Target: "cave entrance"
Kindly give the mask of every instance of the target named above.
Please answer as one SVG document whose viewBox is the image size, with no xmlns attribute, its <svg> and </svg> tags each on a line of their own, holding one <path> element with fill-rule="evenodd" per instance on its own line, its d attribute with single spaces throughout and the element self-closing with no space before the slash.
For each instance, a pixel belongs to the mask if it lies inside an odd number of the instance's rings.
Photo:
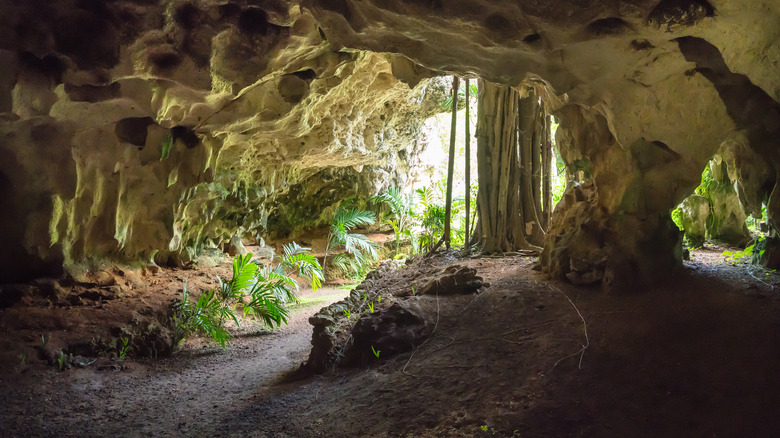
<svg viewBox="0 0 780 438">
<path fill-rule="evenodd" d="M 424 124 L 420 134 L 421 151 L 414 166 L 405 193 L 415 197 L 416 212 L 420 220 L 417 231 L 421 237 L 423 245 L 436 242 L 443 231 L 449 145 L 452 125 L 451 109 L 453 100 L 451 95 L 441 105 L 443 111 L 428 118 Z M 533 135 L 533 142 L 538 143 L 539 153 L 535 155 L 533 165 L 516 164 L 525 174 L 525 167 L 530 168 L 534 199 L 543 200 L 545 187 L 549 187 L 551 203 L 539 202 L 542 230 L 546 231 L 553 210 L 561 200 L 566 189 L 568 180 L 583 180 L 582 172 L 569 173 L 560 153 L 555 137 L 559 124 L 555 116 L 546 113 L 541 97 L 532 95 L 520 100 L 532 100 L 541 115 L 533 122 L 542 131 Z M 466 86 L 461 80 L 458 92 L 458 102 L 453 185 L 452 242 L 455 246 L 463 245 L 465 236 L 466 170 Z M 478 157 L 477 148 L 479 139 L 478 120 L 481 81 L 473 80 L 468 87 L 468 105 L 470 176 L 469 181 L 470 201 L 469 236 L 473 236 L 477 223 L 477 197 L 479 189 Z M 518 126 L 518 134 L 514 141 L 519 157 L 524 127 Z M 452 83 L 452 75 L 442 78 L 446 83 Z M 549 148 L 549 154 L 544 153 L 545 148 Z"/>
<path fill-rule="evenodd" d="M 684 244 L 692 251 L 703 249 L 707 246 L 720 252 L 727 262 L 736 263 L 741 261 L 755 263 L 763 263 L 762 257 L 763 253 L 762 246 L 771 233 L 766 202 L 760 201 L 751 206 L 749 200 L 760 200 L 762 195 L 754 193 L 746 193 L 738 178 L 733 180 L 730 175 L 726 163 L 717 156 L 710 160 L 702 171 L 700 183 L 691 194 L 687 197 L 671 212 L 672 220 L 684 234 Z"/>
</svg>

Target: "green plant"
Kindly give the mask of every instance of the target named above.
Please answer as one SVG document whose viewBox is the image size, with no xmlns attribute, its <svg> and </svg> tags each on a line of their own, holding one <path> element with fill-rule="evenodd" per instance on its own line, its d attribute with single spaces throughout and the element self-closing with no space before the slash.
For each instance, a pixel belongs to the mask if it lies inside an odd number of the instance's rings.
<svg viewBox="0 0 780 438">
<path fill-rule="evenodd" d="M 681 208 L 682 204 L 679 204 L 673 211 L 672 209 L 671 216 L 672 220 L 678 228 L 680 231 L 684 231 L 684 229 L 682 223 L 682 212 Z"/>
<path fill-rule="evenodd" d="M 430 250 L 437 242 L 443 233 L 446 210 L 444 205 L 439 203 L 433 190 L 428 187 L 424 187 L 416 190 L 418 197 L 423 208 L 419 224 L 422 229 L 419 238 L 419 246 L 426 251 Z"/>
<path fill-rule="evenodd" d="M 23 367 L 25 366 L 26 362 L 26 355 L 23 353 L 21 353 L 17 355 L 17 357 L 20 361 L 20 366 Z"/>
<path fill-rule="evenodd" d="M 453 98 L 452 94 L 448 94 L 450 95 L 440 105 L 443 110 L 450 111 L 452 110 Z M 462 82 L 458 88 L 458 99 L 459 101 L 458 105 L 460 106 L 460 101 L 465 101 L 466 91 L 465 82 Z M 470 98 L 476 98 L 478 95 L 478 85 L 475 83 L 471 83 L 468 88 Z"/>
<path fill-rule="evenodd" d="M 379 356 L 381 352 L 381 350 L 376 350 L 372 344 L 371 347 L 372 351 L 376 358 L 379 358 Z"/>
<path fill-rule="evenodd" d="M 73 359 L 73 354 L 65 354 L 65 351 L 60 350 L 57 357 L 56 356 L 56 361 L 59 371 L 62 371 L 71 366 Z"/>
<path fill-rule="evenodd" d="M 764 238 L 760 238 L 759 240 L 741 250 L 733 251 L 724 251 L 721 255 L 725 256 L 725 261 L 735 264 L 741 260 L 746 257 L 753 257 L 756 245 L 760 245 Z M 762 248 L 757 255 L 762 255 L 764 251 Z"/>
<path fill-rule="evenodd" d="M 302 247 L 295 242 L 283 246 L 283 254 L 276 257 L 280 263 L 272 269 L 277 278 L 289 278 L 293 282 L 297 291 L 299 288 L 298 282 L 288 276 L 287 273 L 293 272 L 300 277 L 306 278 L 310 281 L 312 289 L 315 291 L 320 288 L 324 280 L 324 276 L 322 271 L 322 267 L 314 255 L 310 254 L 311 248 Z"/>
<path fill-rule="evenodd" d="M 120 339 L 122 343 L 121 347 L 118 348 L 118 358 L 120 361 L 124 360 L 127 356 L 132 347 L 130 344 L 130 338 L 128 337 L 121 337 Z"/>
<path fill-rule="evenodd" d="M 332 259 L 331 264 L 336 269 L 349 275 L 358 276 L 363 276 L 368 267 L 378 259 L 378 246 L 364 235 L 349 232 L 355 227 L 375 224 L 374 214 L 366 210 L 338 208 L 334 214 L 326 247 L 325 261 L 330 253 L 341 249 L 345 251 L 337 253 Z"/>
<path fill-rule="evenodd" d="M 226 348 L 232 336 L 224 326 L 225 320 L 231 320 L 237 325 L 241 325 L 236 312 L 239 307 L 244 317 L 250 316 L 261 321 L 270 328 L 287 322 L 290 313 L 285 304 L 298 301 L 293 289 L 297 290 L 298 284 L 289 274 L 294 272 L 310 280 L 313 288 L 319 287 L 323 278 L 321 268 L 316 260 L 307 253 L 308 248 L 302 248 L 295 243 L 285 246 L 285 254 L 279 257 L 277 266 L 266 266 L 261 268 L 251 260 L 253 254 L 239 255 L 233 261 L 233 275 L 229 281 L 224 281 L 218 276 L 218 287 L 203 292 L 193 304 L 185 282 L 183 288 L 182 299 L 172 307 L 176 346 L 187 336 L 197 332 L 205 334 L 219 344 L 222 348 Z"/>
<path fill-rule="evenodd" d="M 372 302 L 368 303 L 368 313 L 374 313 L 374 304 L 375 303 Z"/>
<path fill-rule="evenodd" d="M 351 310 L 349 309 L 345 309 L 344 312 L 345 316 L 349 319 L 351 316 Z"/>
<path fill-rule="evenodd" d="M 45 347 L 47 342 L 47 340 L 44 334 L 41 334 L 41 341 L 42 347 Z"/>
<path fill-rule="evenodd" d="M 410 222 L 414 214 L 414 207 L 413 196 L 404 196 L 398 188 L 390 188 L 385 192 L 371 198 L 371 202 L 382 203 L 390 207 L 391 213 L 393 217 L 386 222 L 394 229 L 395 243 L 395 251 L 396 255 L 400 254 L 400 240 L 403 235 L 409 237 L 414 248 L 416 243 L 414 235 L 409 228 Z"/>
<path fill-rule="evenodd" d="M 175 140 L 172 132 L 170 132 L 164 136 L 161 142 L 161 155 L 160 162 L 167 158 L 169 158 Z"/>
</svg>

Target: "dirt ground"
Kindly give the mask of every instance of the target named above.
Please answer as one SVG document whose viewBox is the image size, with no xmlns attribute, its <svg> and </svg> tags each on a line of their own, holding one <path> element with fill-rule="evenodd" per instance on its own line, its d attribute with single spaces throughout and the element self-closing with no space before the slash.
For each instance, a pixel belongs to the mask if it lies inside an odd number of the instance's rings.
<svg viewBox="0 0 780 438">
<path fill-rule="evenodd" d="M 547 280 L 532 268 L 534 259 L 519 257 L 466 259 L 457 263 L 473 266 L 489 285 L 474 295 L 421 297 L 438 314 L 435 330 L 425 343 L 408 353 L 382 359 L 375 366 L 335 370 L 292 383 L 283 379 L 308 356 L 312 331 L 306 319 L 323 306 L 348 294 L 344 288 L 302 292 L 306 303 L 295 310 L 288 326 L 270 332 L 251 325 L 242 327 L 232 345 L 224 351 L 198 339 L 189 340 L 182 351 L 169 358 L 112 360 L 105 357 L 90 365 L 61 371 L 37 356 L 40 333 L 48 333 L 51 344 L 68 345 L 91 330 L 99 337 L 144 308 L 150 314 L 178 293 L 185 278 L 194 287 L 208 287 L 215 274 L 227 275 L 228 265 L 192 270 L 167 270 L 138 279 L 140 286 L 118 298 L 66 306 L 24 301 L 1 311 L 3 340 L 0 372 L 2 436 L 394 437 L 777 437 L 780 425 L 780 276 L 743 263 L 724 263 L 723 248 L 711 247 L 696 251 L 681 273 L 655 287 L 609 293 Z M 441 257 L 433 262 L 446 265 L 451 260 Z M 16 355 L 26 351 L 24 366 Z"/>
</svg>

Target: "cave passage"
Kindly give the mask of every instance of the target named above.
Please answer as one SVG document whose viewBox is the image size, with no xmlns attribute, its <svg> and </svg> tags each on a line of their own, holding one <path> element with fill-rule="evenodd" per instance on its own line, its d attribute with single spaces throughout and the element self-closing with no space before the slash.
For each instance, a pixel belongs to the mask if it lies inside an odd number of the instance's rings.
<svg viewBox="0 0 780 438">
<path fill-rule="evenodd" d="M 775 436 L 780 428 L 780 330 L 779 144 L 780 124 L 780 6 L 764 0 L 662 0 L 621 2 L 473 0 L 274 0 L 0 1 L 0 358 L 3 436 L 129 436 L 542 437 Z"/>
</svg>

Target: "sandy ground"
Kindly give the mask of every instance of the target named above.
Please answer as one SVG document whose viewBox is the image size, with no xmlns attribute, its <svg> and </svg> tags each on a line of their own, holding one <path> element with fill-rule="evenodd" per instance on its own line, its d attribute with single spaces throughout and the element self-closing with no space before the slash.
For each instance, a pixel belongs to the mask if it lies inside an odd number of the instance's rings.
<svg viewBox="0 0 780 438">
<path fill-rule="evenodd" d="M 1 436 L 67 436 L 404 437 L 627 437 L 775 437 L 780 429 L 780 275 L 738 263 L 734 266 L 724 261 L 719 247 L 696 251 L 683 272 L 655 287 L 609 293 L 547 280 L 531 269 L 534 260 L 521 257 L 467 259 L 458 263 L 474 266 L 490 285 L 477 295 L 420 298 L 437 316 L 436 330 L 424 344 L 411 352 L 384 359 L 369 367 L 338 369 L 297 382 L 284 382 L 284 376 L 298 367 L 308 354 L 311 329 L 305 320 L 320 307 L 348 292 L 342 289 L 303 292 L 305 298 L 320 297 L 323 301 L 295 310 L 289 326 L 270 332 L 245 325 L 231 347 L 223 351 L 199 339 L 190 340 L 182 352 L 166 359 L 126 359 L 120 368 L 90 366 L 61 371 L 41 360 L 30 360 L 22 367 L 12 354 L 21 348 L 15 339 L 33 349 L 35 327 L 15 328 L 8 323 L 13 307 L 3 312 L 6 358 L 0 379 L 4 403 L 0 405 Z M 64 326 L 83 327 L 67 319 L 92 315 L 54 306 L 46 318 L 58 317 Z M 198 272 L 178 271 L 172 275 L 198 277 Z M 152 299 L 142 293 L 122 300 Z M 446 258 L 432 262 L 446 265 Z"/>
</svg>

